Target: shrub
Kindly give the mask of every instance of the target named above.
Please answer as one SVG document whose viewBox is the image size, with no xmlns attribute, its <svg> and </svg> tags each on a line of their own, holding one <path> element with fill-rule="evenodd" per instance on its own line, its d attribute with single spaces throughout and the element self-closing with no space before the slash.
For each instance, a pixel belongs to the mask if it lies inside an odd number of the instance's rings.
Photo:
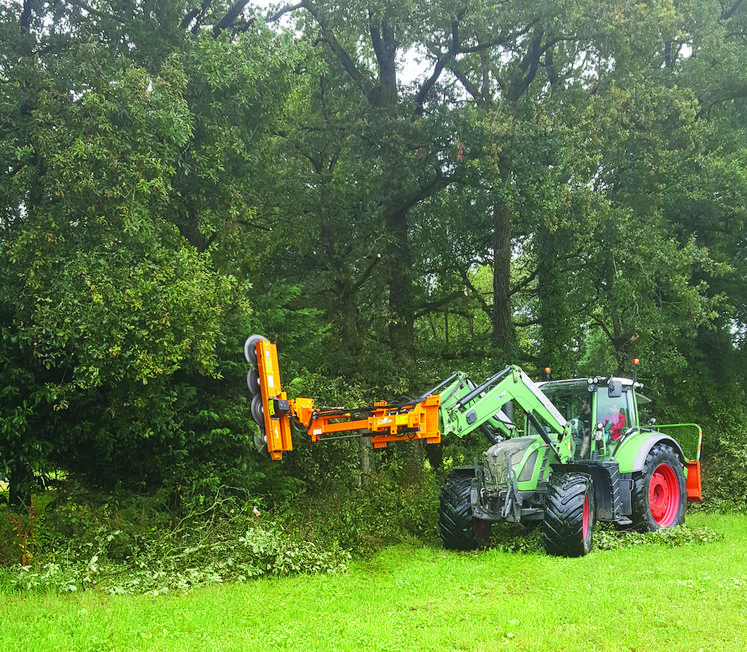
<svg viewBox="0 0 747 652">
<path fill-rule="evenodd" d="M 338 572 L 345 569 L 350 553 L 336 545 L 324 548 L 301 537 L 297 528 L 291 528 L 259 511 L 256 501 L 242 500 L 220 489 L 210 502 L 197 501 L 177 515 L 151 498 L 131 496 L 122 504 L 116 504 L 102 496 L 87 494 L 85 503 L 65 493 L 50 504 L 50 509 L 39 514 L 37 529 L 51 533 L 43 540 L 35 539 L 35 554 L 31 564 L 22 566 L 17 556 L 0 571 L 0 587 L 8 589 L 70 592 L 92 588 L 112 593 L 158 593 L 188 590 L 195 586 L 226 581 L 241 581 L 264 575 L 299 573 Z M 4 531 L 4 542 L 12 545 L 14 535 Z"/>
<path fill-rule="evenodd" d="M 337 491 L 331 490 L 320 495 L 311 495 L 302 497 L 286 504 L 281 517 L 288 527 L 292 526 L 301 530 L 306 538 L 325 548 L 335 545 L 348 550 L 358 556 L 364 556 L 389 544 L 417 540 L 432 545 L 436 544 L 438 532 L 437 515 L 439 484 L 435 473 L 425 473 L 417 484 L 402 485 L 397 483 L 390 472 L 380 472 L 370 476 L 360 489 L 346 489 L 342 487 Z"/>
</svg>

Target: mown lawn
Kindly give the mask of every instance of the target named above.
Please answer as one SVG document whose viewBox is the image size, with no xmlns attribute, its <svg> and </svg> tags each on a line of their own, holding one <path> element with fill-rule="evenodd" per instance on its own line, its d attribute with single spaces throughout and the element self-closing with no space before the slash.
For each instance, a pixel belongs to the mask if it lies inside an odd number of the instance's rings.
<svg viewBox="0 0 747 652">
<path fill-rule="evenodd" d="M 463 555 L 429 547 L 399 546 L 387 549 L 371 560 L 354 564 L 345 574 L 288 577 L 217 586 L 180 595 L 142 596 L 110 596 L 93 590 L 70 595 L 0 593 L 0 650 L 44 651 L 57 650 L 347 650 L 428 651 L 561 650 L 709 651 L 747 649 L 747 516 L 698 513 L 688 517 L 689 526 L 710 528 L 722 536 L 715 542 L 678 547 L 641 545 L 615 550 L 595 550 L 583 559 L 566 559 L 491 550 Z"/>
</svg>

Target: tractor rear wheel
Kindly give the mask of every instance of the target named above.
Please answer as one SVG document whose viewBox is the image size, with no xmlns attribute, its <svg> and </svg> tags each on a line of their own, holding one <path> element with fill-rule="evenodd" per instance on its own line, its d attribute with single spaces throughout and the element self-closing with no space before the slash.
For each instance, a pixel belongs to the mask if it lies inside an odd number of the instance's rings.
<svg viewBox="0 0 747 652">
<path fill-rule="evenodd" d="M 570 557 L 578 557 L 588 554 L 592 546 L 592 534 L 595 518 L 595 499 L 593 486 L 590 475 L 579 473 L 559 473 L 552 476 L 548 485 L 545 501 L 543 528 L 543 539 L 545 550 L 552 555 Z"/>
<path fill-rule="evenodd" d="M 681 460 L 671 447 L 660 443 L 653 446 L 646 457 L 642 471 L 634 476 L 632 495 L 632 519 L 635 528 L 643 532 L 652 532 L 662 528 L 669 528 L 684 523 L 687 501 L 686 484 Z"/>
<path fill-rule="evenodd" d="M 472 474 L 454 473 L 447 477 L 441 490 L 439 513 L 439 523 L 441 540 L 444 548 L 455 550 L 474 550 L 486 545 L 490 535 L 490 523 L 473 517 L 471 499 Z"/>
</svg>

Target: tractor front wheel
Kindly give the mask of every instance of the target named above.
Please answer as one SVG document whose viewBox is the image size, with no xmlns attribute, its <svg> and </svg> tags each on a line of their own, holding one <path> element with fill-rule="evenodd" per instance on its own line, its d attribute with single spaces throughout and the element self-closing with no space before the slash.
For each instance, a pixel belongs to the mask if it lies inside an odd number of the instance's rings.
<svg viewBox="0 0 747 652">
<path fill-rule="evenodd" d="M 662 528 L 669 528 L 684 523 L 687 500 L 686 486 L 682 462 L 670 446 L 660 443 L 653 446 L 646 457 L 642 471 L 634 476 L 632 495 L 632 518 L 635 528 L 643 532 L 652 532 Z"/>
<path fill-rule="evenodd" d="M 471 503 L 471 490 L 473 474 L 453 473 L 447 477 L 442 488 L 440 499 L 439 518 L 440 536 L 444 548 L 455 550 L 474 550 L 486 545 L 490 535 L 490 523 L 483 520 L 474 518 Z"/>
<path fill-rule="evenodd" d="M 543 528 L 543 539 L 545 550 L 552 555 L 570 557 L 578 557 L 588 554 L 592 545 L 592 534 L 595 518 L 595 500 L 593 484 L 589 475 L 581 473 L 559 473 L 552 476 L 548 485 L 545 501 Z"/>
</svg>

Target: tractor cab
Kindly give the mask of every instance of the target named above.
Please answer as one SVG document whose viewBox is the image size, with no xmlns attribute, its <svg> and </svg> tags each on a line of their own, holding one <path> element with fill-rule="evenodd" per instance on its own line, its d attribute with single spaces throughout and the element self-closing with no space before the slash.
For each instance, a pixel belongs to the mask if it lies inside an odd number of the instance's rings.
<svg viewBox="0 0 747 652">
<path fill-rule="evenodd" d="M 574 445 L 574 460 L 609 459 L 617 446 L 629 433 L 637 431 L 639 426 L 635 390 L 636 382 L 629 379 L 612 377 L 594 377 L 538 383 L 539 387 L 570 424 Z M 527 432 L 531 435 L 537 435 L 535 427 L 529 422 Z"/>
</svg>

